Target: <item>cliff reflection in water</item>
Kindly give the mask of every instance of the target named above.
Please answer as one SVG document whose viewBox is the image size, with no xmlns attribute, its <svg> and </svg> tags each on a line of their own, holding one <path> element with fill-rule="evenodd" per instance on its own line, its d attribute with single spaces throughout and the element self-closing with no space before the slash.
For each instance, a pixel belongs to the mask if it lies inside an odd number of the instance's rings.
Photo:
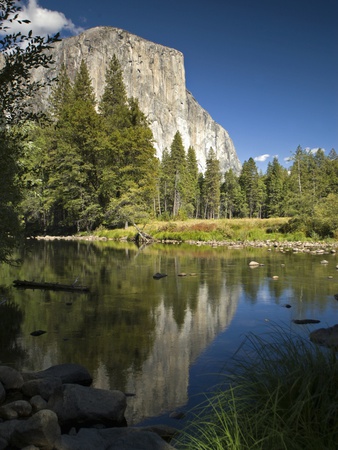
<svg viewBox="0 0 338 450">
<path fill-rule="evenodd" d="M 225 329 L 230 322 L 236 309 L 238 295 L 230 294 L 224 287 L 220 290 L 218 299 L 212 308 L 209 302 L 207 285 L 202 285 L 197 293 L 195 310 L 188 308 L 185 312 L 184 322 L 179 326 L 176 321 L 171 306 L 166 306 L 163 299 L 152 313 L 155 319 L 154 341 L 148 356 L 138 371 L 130 370 L 126 381 L 126 392 L 135 392 L 136 396 L 129 399 L 127 414 L 130 421 L 134 424 L 141 419 L 140 413 L 145 417 L 151 417 L 183 405 L 188 401 L 187 394 L 189 382 L 189 370 L 191 365 L 198 356 L 212 341 L 219 332 Z M 111 382 L 105 364 L 102 360 L 95 375 L 97 387 L 111 388 Z"/>
<path fill-rule="evenodd" d="M 215 258 L 213 254 L 152 246 L 140 253 L 135 246 L 96 243 L 60 242 L 34 242 L 31 249 L 24 257 L 21 268 L 6 268 L 2 278 L 9 286 L 14 278 L 30 279 L 68 283 L 78 278 L 79 282 L 90 286 L 90 294 L 77 294 L 48 291 L 12 290 L 13 300 L 22 314 L 21 334 L 17 336 L 17 344 L 21 349 L 20 357 L 9 362 L 21 370 L 42 370 L 54 364 L 73 362 L 85 365 L 93 375 L 95 388 L 117 389 L 136 394 L 128 400 L 127 418 L 130 424 L 186 404 L 189 381 L 189 368 L 198 356 L 231 321 L 236 310 L 241 288 L 239 284 L 228 284 L 223 258 Z M 43 329 L 48 332 L 36 339 L 29 335 L 35 329 Z M 154 272 L 166 272 L 168 276 L 160 280 L 153 280 Z M 195 273 L 196 276 L 178 277 L 179 272 Z M 0 354 L 1 363 L 6 363 Z"/>
</svg>

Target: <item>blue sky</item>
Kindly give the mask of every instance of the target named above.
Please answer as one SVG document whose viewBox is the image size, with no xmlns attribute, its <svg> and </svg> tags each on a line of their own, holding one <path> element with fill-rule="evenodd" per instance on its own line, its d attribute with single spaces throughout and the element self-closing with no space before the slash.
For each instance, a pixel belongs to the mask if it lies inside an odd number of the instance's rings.
<svg viewBox="0 0 338 450">
<path fill-rule="evenodd" d="M 338 153 L 338 0 L 173 0 L 169 1 L 151 0 L 32 0 L 20 3 L 28 7 L 25 12 L 31 20 L 31 26 L 35 33 L 53 33 L 59 30 L 64 37 L 95 26 L 111 26 L 121 28 L 144 38 L 179 50 L 184 54 L 187 88 L 212 117 L 228 131 L 233 141 L 239 158 L 242 163 L 251 157 L 255 158 L 258 168 L 265 172 L 267 164 L 275 156 L 288 168 L 286 160 L 299 146 L 312 150 L 323 148 L 327 154 L 333 147 Z"/>
</svg>

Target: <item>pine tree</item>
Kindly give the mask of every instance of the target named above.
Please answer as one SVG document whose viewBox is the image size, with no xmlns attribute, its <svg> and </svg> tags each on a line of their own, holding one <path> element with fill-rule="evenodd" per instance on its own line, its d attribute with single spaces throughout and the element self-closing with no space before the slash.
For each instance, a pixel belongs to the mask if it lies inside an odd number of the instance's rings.
<svg viewBox="0 0 338 450">
<path fill-rule="evenodd" d="M 187 183 L 187 200 L 186 198 L 187 204 L 188 216 L 193 217 L 194 213 L 196 216 L 197 205 L 199 194 L 198 177 L 199 173 L 198 166 L 195 149 L 190 145 L 187 152 L 187 167 L 186 171 Z"/>
<path fill-rule="evenodd" d="M 220 184 L 221 180 L 220 165 L 219 160 L 217 159 L 215 151 L 211 147 L 207 156 L 206 165 L 206 169 L 204 183 L 205 213 L 205 218 L 214 219 L 219 217 L 220 199 Z"/>
<path fill-rule="evenodd" d="M 265 180 L 266 190 L 266 208 L 268 217 L 282 217 L 284 214 L 284 204 L 286 192 L 285 191 L 285 186 L 287 177 L 287 173 L 286 169 L 281 166 L 276 156 L 271 163 L 269 162 L 268 166 Z"/>
<path fill-rule="evenodd" d="M 238 178 L 232 169 L 228 169 L 230 170 L 224 174 L 224 181 L 221 186 L 221 200 L 222 216 L 226 218 L 232 219 L 234 217 L 240 217 L 245 216 L 245 211 L 244 207 L 245 201 L 238 179 Z"/>
<path fill-rule="evenodd" d="M 54 225 L 68 226 L 77 224 L 77 229 L 90 229 L 101 221 L 103 202 L 101 193 L 102 179 L 101 161 L 102 137 L 102 129 L 101 120 L 95 108 L 95 97 L 86 63 L 82 61 L 79 70 L 76 74 L 73 86 L 69 85 L 65 72 L 63 72 L 54 91 L 51 101 L 53 106 L 58 113 L 58 118 L 54 134 L 49 144 L 50 167 L 54 168 L 50 175 L 49 186 L 54 186 L 54 191 L 51 195 L 54 207 Z"/>
<path fill-rule="evenodd" d="M 259 177 L 257 167 L 255 162 L 253 158 L 249 158 L 249 160 L 244 162 L 242 166 L 242 170 L 239 178 L 239 182 L 242 190 L 245 196 L 245 200 L 247 205 L 249 218 L 251 218 L 256 214 L 258 214 L 259 206 L 258 208 L 259 194 Z"/>
<path fill-rule="evenodd" d="M 125 86 L 123 79 L 123 75 L 121 66 L 115 54 L 114 54 L 110 62 L 106 72 L 105 87 L 99 106 L 99 110 L 105 121 L 107 128 L 110 132 L 114 130 L 130 126 L 130 112 L 134 105 L 128 105 L 128 101 Z"/>
<path fill-rule="evenodd" d="M 160 202 L 161 208 L 160 206 L 161 213 L 163 213 L 166 217 L 172 209 L 172 205 L 171 190 L 171 178 L 172 174 L 171 171 L 171 167 L 170 152 L 166 147 L 163 151 L 160 166 L 160 188 L 159 186 L 160 194 Z"/>
<path fill-rule="evenodd" d="M 177 131 L 172 142 L 170 149 L 171 175 L 171 195 L 173 207 L 172 208 L 172 214 L 175 218 L 183 207 L 186 197 L 186 158 L 185 151 L 182 140 L 181 134 Z"/>
<path fill-rule="evenodd" d="M 107 68 L 105 89 L 99 105 L 100 114 L 103 120 L 105 137 L 102 168 L 104 182 L 103 197 L 107 198 L 109 204 L 107 214 L 111 220 L 113 215 L 117 215 L 127 221 L 128 215 L 131 220 L 136 220 L 135 215 L 131 215 L 133 205 L 139 216 L 151 212 L 154 207 L 156 195 L 158 164 L 153 143 L 153 136 L 146 117 L 140 108 L 137 99 L 127 99 L 121 66 L 115 54 Z"/>
<path fill-rule="evenodd" d="M 49 97 L 49 101 L 51 108 L 52 116 L 56 119 L 60 119 L 61 115 L 65 108 L 72 100 L 72 86 L 69 78 L 64 64 L 62 64 L 60 71 L 58 76 L 57 83 L 53 86 L 51 96 Z"/>
</svg>

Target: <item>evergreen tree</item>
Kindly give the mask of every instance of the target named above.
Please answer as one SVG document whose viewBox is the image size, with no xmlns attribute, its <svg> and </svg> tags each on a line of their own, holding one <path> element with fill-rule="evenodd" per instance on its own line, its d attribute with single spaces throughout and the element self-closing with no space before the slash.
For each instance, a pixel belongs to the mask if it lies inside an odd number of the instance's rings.
<svg viewBox="0 0 338 450">
<path fill-rule="evenodd" d="M 239 177 L 239 182 L 242 190 L 245 196 L 245 200 L 247 205 L 248 210 L 248 214 L 251 219 L 256 214 L 258 214 L 259 208 L 259 200 L 260 196 L 259 185 L 259 176 L 256 164 L 253 158 L 249 158 L 249 160 L 244 162 L 243 164 L 241 173 Z"/>
<path fill-rule="evenodd" d="M 172 183 L 171 176 L 172 176 L 170 154 L 169 149 L 165 148 L 162 154 L 162 157 L 160 165 L 160 203 L 161 205 L 160 210 L 165 216 L 169 215 L 172 208 L 171 187 Z"/>
<path fill-rule="evenodd" d="M 232 169 L 228 169 L 230 170 L 224 174 L 224 181 L 221 186 L 221 213 L 222 217 L 231 219 L 234 217 L 242 217 L 246 215 L 245 203 L 245 199 L 241 190 L 238 178 Z"/>
<path fill-rule="evenodd" d="M 64 111 L 67 104 L 71 103 L 72 99 L 72 86 L 69 78 L 64 64 L 62 64 L 60 71 L 58 76 L 57 83 L 53 85 L 51 96 L 49 97 L 49 101 L 51 108 L 52 116 L 56 119 L 60 119 L 62 112 Z"/>
<path fill-rule="evenodd" d="M 99 110 L 105 121 L 108 131 L 119 129 L 130 126 L 131 112 L 133 109 L 133 104 L 128 105 L 128 101 L 125 86 L 123 79 L 123 75 L 121 66 L 115 54 L 110 61 L 106 72 L 105 87 L 99 106 Z"/>
<path fill-rule="evenodd" d="M 198 166 L 195 149 L 191 146 L 189 146 L 187 154 L 187 167 L 186 171 L 187 183 L 187 190 L 186 188 L 187 196 L 187 200 L 186 198 L 187 204 L 186 208 L 189 217 L 193 217 L 194 213 L 196 216 L 197 205 L 199 194 L 198 177 L 199 173 Z"/>
<path fill-rule="evenodd" d="M 171 185 L 169 189 L 172 201 L 172 213 L 173 217 L 176 217 L 185 204 L 186 196 L 186 158 L 185 151 L 182 140 L 181 134 L 177 131 L 172 142 L 170 149 L 170 161 L 171 165 L 170 169 L 171 173 Z"/>
<path fill-rule="evenodd" d="M 276 156 L 271 163 L 269 162 L 268 166 L 265 180 L 266 190 L 266 209 L 268 217 L 280 217 L 284 216 L 285 187 L 287 177 L 287 173 L 286 169 L 281 166 Z"/>
<path fill-rule="evenodd" d="M 65 72 L 62 73 L 51 99 L 52 106 L 57 113 L 58 117 L 57 125 L 49 143 L 49 166 L 55 170 L 50 172 L 49 185 L 54 187 L 53 201 L 54 209 L 53 220 L 54 226 L 71 226 L 76 224 L 78 230 L 91 228 L 101 222 L 103 202 L 101 193 L 102 179 L 101 161 L 102 137 L 102 129 L 101 120 L 95 109 L 95 97 L 86 63 L 82 61 L 79 70 L 76 74 L 73 86 L 69 84 Z"/>
<path fill-rule="evenodd" d="M 214 219 L 219 217 L 220 199 L 220 184 L 221 180 L 220 165 L 219 160 L 217 159 L 215 151 L 211 147 L 207 156 L 206 165 L 206 169 L 204 181 L 204 190 L 205 210 L 204 217 L 210 219 Z"/>
<path fill-rule="evenodd" d="M 106 77 L 106 83 L 103 95 L 100 102 L 99 109 L 104 124 L 105 138 L 102 167 L 104 184 L 103 197 L 109 199 L 106 215 L 111 221 L 113 215 L 126 218 L 129 214 L 131 220 L 136 220 L 131 214 L 132 206 L 139 211 L 139 216 L 148 213 L 153 210 L 156 199 L 158 164 L 153 143 L 153 136 L 147 120 L 136 99 L 127 99 L 120 63 L 114 54 L 107 70 Z"/>
</svg>

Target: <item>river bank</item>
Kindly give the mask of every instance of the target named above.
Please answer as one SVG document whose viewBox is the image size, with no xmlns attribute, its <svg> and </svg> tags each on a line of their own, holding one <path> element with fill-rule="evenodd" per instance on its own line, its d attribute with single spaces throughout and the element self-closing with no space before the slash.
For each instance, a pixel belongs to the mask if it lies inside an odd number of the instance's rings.
<svg viewBox="0 0 338 450">
<path fill-rule="evenodd" d="M 276 249 L 282 252 L 287 251 L 299 252 L 315 254 L 336 253 L 338 248 L 338 242 L 330 242 L 290 241 L 260 240 L 251 241 L 249 240 L 242 241 L 214 240 L 200 241 L 202 240 L 188 240 L 164 239 L 153 239 L 150 243 L 158 243 L 176 245 L 184 244 L 200 246 L 204 246 L 219 247 L 226 246 L 239 249 L 249 247 L 273 249 Z M 56 241 L 60 240 L 65 241 L 127 241 L 127 238 L 116 239 L 92 234 L 90 235 L 53 236 L 49 235 L 43 236 L 37 236 L 29 239 Z"/>
</svg>

